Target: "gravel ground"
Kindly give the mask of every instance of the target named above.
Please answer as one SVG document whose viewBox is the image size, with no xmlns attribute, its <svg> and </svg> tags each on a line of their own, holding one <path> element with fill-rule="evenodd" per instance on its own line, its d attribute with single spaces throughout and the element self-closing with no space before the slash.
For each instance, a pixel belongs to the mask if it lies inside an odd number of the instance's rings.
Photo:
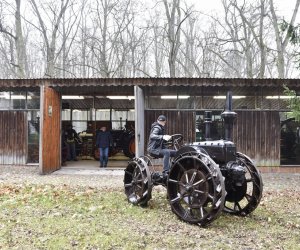
<svg viewBox="0 0 300 250">
<path fill-rule="evenodd" d="M 81 175 L 77 174 L 57 174 L 55 171 L 53 174 L 45 175 L 40 175 L 39 171 L 37 166 L 0 166 L 0 183 L 7 184 L 19 184 L 23 183 L 32 184 L 42 185 L 47 184 L 59 185 L 78 186 L 85 186 L 102 188 L 103 187 L 113 187 L 111 188 L 123 187 L 123 175 L 116 175 L 111 171 L 107 171 L 103 170 L 101 175 L 99 170 L 96 176 L 92 171 L 90 175 L 85 174 Z M 109 172 L 112 173 L 111 175 L 108 175 Z"/>
<path fill-rule="evenodd" d="M 90 175 L 84 174 L 58 174 L 40 175 L 37 166 L 0 166 L 0 183 L 7 184 L 19 184 L 23 183 L 43 185 L 44 184 L 64 185 L 75 186 L 86 186 L 102 188 L 102 187 L 123 188 L 123 176 L 119 169 L 118 174 L 113 173 L 113 171 L 107 171 L 103 170 L 101 174 L 100 170 L 96 175 L 92 173 Z M 264 186 L 264 191 L 271 190 L 280 190 L 284 189 L 295 190 L 300 190 L 300 173 L 263 173 L 262 175 Z"/>
</svg>

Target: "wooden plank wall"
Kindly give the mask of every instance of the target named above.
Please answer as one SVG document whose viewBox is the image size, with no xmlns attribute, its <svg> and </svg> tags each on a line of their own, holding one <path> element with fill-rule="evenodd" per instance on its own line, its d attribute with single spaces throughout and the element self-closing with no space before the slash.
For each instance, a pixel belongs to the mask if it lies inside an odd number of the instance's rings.
<svg viewBox="0 0 300 250">
<path fill-rule="evenodd" d="M 167 117 L 166 130 L 166 134 L 172 135 L 173 134 L 182 134 L 184 138 L 184 142 L 186 143 L 195 141 L 195 113 L 191 111 L 177 111 L 157 110 L 146 110 L 145 113 L 145 151 L 147 148 L 147 144 L 152 123 L 156 121 L 159 115 L 163 114 Z"/>
<path fill-rule="evenodd" d="M 41 146 L 42 150 L 41 154 L 42 160 L 40 160 L 40 170 L 41 174 L 47 174 L 59 169 L 61 166 L 61 131 L 61 113 L 60 98 L 60 94 L 53 89 L 48 87 L 44 87 L 43 96 L 43 111 L 42 134 L 42 142 Z M 49 114 L 49 107 L 52 106 L 52 115 Z"/>
<path fill-rule="evenodd" d="M 233 141 L 236 143 L 238 151 L 244 153 L 254 160 L 255 164 L 258 166 L 266 166 L 270 167 L 275 166 L 280 166 L 280 119 L 278 111 L 237 111 L 238 116 L 234 127 L 233 136 Z"/>
<path fill-rule="evenodd" d="M 23 111 L 0 111 L 0 164 L 22 165 L 26 164 L 27 160 L 27 112 Z"/>
<path fill-rule="evenodd" d="M 234 126 L 233 139 L 237 146 L 237 150 L 249 156 L 254 161 L 257 166 L 266 166 L 271 167 L 276 166 L 280 166 L 280 120 L 278 111 L 252 111 L 248 110 L 246 111 L 237 111 L 238 116 Z M 164 114 L 167 118 L 166 131 L 167 134 L 172 134 L 179 133 L 183 134 L 186 143 L 195 141 L 195 113 L 191 111 L 181 111 L 147 110 L 145 113 L 145 150 L 147 145 L 151 125 L 157 118 L 160 114 Z"/>
</svg>

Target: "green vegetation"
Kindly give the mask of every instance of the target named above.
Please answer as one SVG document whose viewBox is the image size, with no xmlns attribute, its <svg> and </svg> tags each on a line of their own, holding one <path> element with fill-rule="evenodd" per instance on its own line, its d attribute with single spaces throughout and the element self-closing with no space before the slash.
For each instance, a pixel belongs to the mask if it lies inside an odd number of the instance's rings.
<svg viewBox="0 0 300 250">
<path fill-rule="evenodd" d="M 299 215 L 300 207 L 300 196 L 298 191 L 282 190 L 264 193 L 264 197 L 261 204 L 253 214 L 247 217 L 237 217 L 223 214 L 209 226 L 204 228 L 182 222 L 171 212 L 166 197 L 165 189 L 154 188 L 153 197 L 147 208 L 137 207 L 129 204 L 121 188 L 106 188 L 97 189 L 89 187 L 73 187 L 65 185 L 56 186 L 52 185 L 14 184 L 0 184 L 0 249 L 188 249 L 296 249 L 295 247 L 300 245 L 300 219 Z"/>
<path fill-rule="evenodd" d="M 285 84 L 284 86 L 284 93 L 285 95 L 290 97 L 291 98 L 287 100 L 288 106 L 288 107 L 291 111 L 291 117 L 295 118 L 295 120 L 300 122 L 300 98 L 296 96 L 296 91 L 289 89 Z"/>
</svg>

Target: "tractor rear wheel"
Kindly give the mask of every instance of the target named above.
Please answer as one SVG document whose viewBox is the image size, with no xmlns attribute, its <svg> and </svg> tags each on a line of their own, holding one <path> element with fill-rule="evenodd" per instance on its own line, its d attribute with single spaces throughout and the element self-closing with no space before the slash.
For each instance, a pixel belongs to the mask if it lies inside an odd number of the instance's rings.
<svg viewBox="0 0 300 250">
<path fill-rule="evenodd" d="M 123 143 L 123 151 L 124 155 L 130 158 L 133 158 L 135 155 L 135 135 L 130 133 L 125 135 L 124 134 Z"/>
</svg>

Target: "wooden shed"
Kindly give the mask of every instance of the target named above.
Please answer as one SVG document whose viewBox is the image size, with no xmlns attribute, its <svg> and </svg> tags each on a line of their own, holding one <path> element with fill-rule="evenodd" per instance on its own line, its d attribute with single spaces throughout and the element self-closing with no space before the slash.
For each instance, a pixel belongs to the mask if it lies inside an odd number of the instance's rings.
<svg viewBox="0 0 300 250">
<path fill-rule="evenodd" d="M 74 110 L 83 108 L 94 110 L 100 109 L 135 110 L 134 122 L 136 141 L 136 155 L 143 155 L 151 123 L 155 121 L 159 114 L 165 114 L 168 118 L 167 130 L 169 134 L 182 133 L 186 143 L 201 140 L 201 123 L 205 110 L 212 110 L 217 127 L 221 123 L 219 115 L 224 107 L 226 91 L 231 90 L 236 98 L 233 102 L 233 108 L 238 114 L 234 131 L 234 138 L 239 150 L 253 158 L 258 166 L 268 166 L 273 167 L 283 165 L 281 161 L 281 147 L 282 121 L 286 119 L 287 106 L 285 101 L 281 98 L 284 84 L 300 93 L 300 79 L 258 79 L 182 78 L 127 78 L 47 79 L 0 79 L 0 164 L 7 164 L 22 165 L 34 162 L 39 164 L 41 174 L 47 174 L 61 168 L 61 146 L 62 116 L 64 109 L 69 108 Z M 82 96 L 82 99 L 65 101 L 61 98 L 66 95 Z M 117 100 L 109 99 L 108 96 L 126 96 L 126 100 Z M 86 121 L 97 119 L 91 115 Z M 296 161 L 294 165 L 300 165 Z"/>
</svg>

